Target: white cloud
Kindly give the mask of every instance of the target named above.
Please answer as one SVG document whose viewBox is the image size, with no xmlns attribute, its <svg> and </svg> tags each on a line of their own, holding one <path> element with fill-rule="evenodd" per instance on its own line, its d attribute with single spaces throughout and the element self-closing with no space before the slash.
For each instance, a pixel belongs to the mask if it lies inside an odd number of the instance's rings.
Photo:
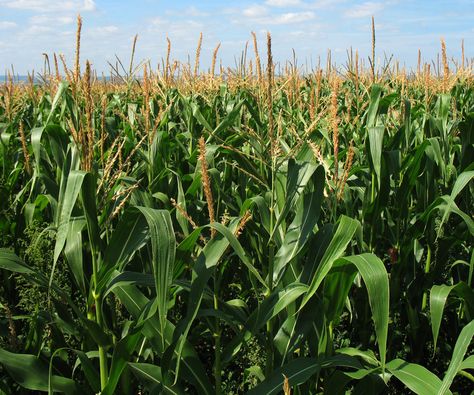
<svg viewBox="0 0 474 395">
<path fill-rule="evenodd" d="M 120 30 L 119 29 L 117 26 L 113 25 L 109 25 L 107 26 L 101 26 L 91 29 L 90 32 L 93 35 L 107 35 L 116 33 Z"/>
<path fill-rule="evenodd" d="M 347 10 L 344 14 L 346 17 L 353 18 L 362 18 L 372 16 L 383 9 L 384 5 L 381 3 L 369 1 L 355 6 Z"/>
<path fill-rule="evenodd" d="M 39 25 L 33 25 L 29 27 L 28 28 L 25 32 L 26 34 L 33 35 L 39 35 L 45 33 L 53 32 L 53 28 L 49 26 Z"/>
<path fill-rule="evenodd" d="M 191 17 L 206 17 L 210 15 L 210 14 L 201 10 L 195 6 L 194 7 L 193 5 L 185 8 L 172 9 L 168 10 L 165 11 L 165 15 L 169 16 L 180 17 L 186 16 Z"/>
<path fill-rule="evenodd" d="M 252 23 L 256 24 L 269 25 L 281 25 L 298 23 L 307 21 L 315 18 L 315 13 L 311 11 L 294 12 L 290 12 L 278 14 L 270 14 L 266 8 L 261 6 L 253 6 L 243 10 L 242 16 Z M 234 20 L 235 23 L 241 23 L 241 20 Z"/>
<path fill-rule="evenodd" d="M 94 0 L 84 0 L 83 9 L 83 11 L 93 11 L 97 8 L 96 7 Z"/>
<path fill-rule="evenodd" d="M 194 6 L 190 6 L 184 10 L 185 15 L 195 17 L 204 17 L 209 15 L 209 14 L 200 10 L 196 7 Z"/>
<path fill-rule="evenodd" d="M 199 34 L 205 30 L 205 26 L 203 23 L 192 20 L 170 20 L 159 17 L 156 17 L 151 20 L 148 26 L 148 31 L 154 33 L 162 33 L 168 35 L 172 39 L 177 39 L 185 41 L 197 41 Z"/>
<path fill-rule="evenodd" d="M 94 11 L 96 7 L 94 0 L 68 0 L 64 1 L 58 0 L 17 0 L 13 1 L 9 0 L 0 0 L 0 5 L 8 8 L 22 10 L 45 12 L 72 11 L 78 12 L 81 11 Z"/>
<path fill-rule="evenodd" d="M 168 20 L 161 17 L 154 17 L 150 22 L 150 26 L 154 26 L 159 27 L 163 25 L 168 24 L 169 22 Z"/>
<path fill-rule="evenodd" d="M 269 6 L 278 7 L 292 7 L 302 5 L 301 0 L 266 0 L 265 4 Z"/>
<path fill-rule="evenodd" d="M 268 10 L 266 7 L 259 5 L 253 5 L 249 7 L 244 9 L 242 13 L 245 17 L 252 18 L 260 18 L 265 16 L 268 14 Z"/>
<path fill-rule="evenodd" d="M 55 24 L 66 25 L 71 24 L 74 22 L 74 18 L 70 16 L 55 16 L 40 14 L 42 15 L 36 15 L 32 16 L 29 20 L 32 25 L 50 25 Z"/>
<path fill-rule="evenodd" d="M 15 22 L 7 21 L 0 21 L 0 30 L 4 30 L 11 29 L 17 27 L 17 24 Z"/>
<path fill-rule="evenodd" d="M 288 33 L 289 36 L 296 37 L 302 37 L 306 34 L 308 33 L 302 30 L 298 30 L 296 31 L 292 31 Z"/>
<path fill-rule="evenodd" d="M 276 15 L 268 19 L 267 24 L 272 25 L 288 25 L 286 24 L 305 22 L 315 18 L 314 12 L 308 11 L 303 12 L 288 12 L 284 14 Z"/>
<path fill-rule="evenodd" d="M 318 9 L 331 8 L 340 4 L 345 3 L 348 1 L 346 0 L 317 0 L 308 5 L 308 7 L 314 9 Z"/>
<path fill-rule="evenodd" d="M 295 12 L 285 13 L 277 16 L 273 18 L 268 22 L 271 24 L 286 24 L 297 23 L 307 21 L 315 18 L 315 14 L 312 12 L 308 11 L 306 12 Z"/>
</svg>

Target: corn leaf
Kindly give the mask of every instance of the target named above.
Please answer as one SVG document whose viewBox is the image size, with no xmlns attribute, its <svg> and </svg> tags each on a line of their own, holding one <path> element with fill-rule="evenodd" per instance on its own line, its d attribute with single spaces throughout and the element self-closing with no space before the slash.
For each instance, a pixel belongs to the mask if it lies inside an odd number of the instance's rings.
<svg viewBox="0 0 474 395">
<path fill-rule="evenodd" d="M 34 355 L 22 354 L 17 354 L 9 352 L 0 348 L 0 364 L 4 366 L 13 379 L 24 388 L 35 391 L 48 391 L 48 384 L 49 372 L 48 365 Z M 71 379 L 55 375 L 51 376 L 51 385 L 54 391 L 63 392 L 70 394 L 81 394 L 82 391 L 77 383 Z"/>
</svg>

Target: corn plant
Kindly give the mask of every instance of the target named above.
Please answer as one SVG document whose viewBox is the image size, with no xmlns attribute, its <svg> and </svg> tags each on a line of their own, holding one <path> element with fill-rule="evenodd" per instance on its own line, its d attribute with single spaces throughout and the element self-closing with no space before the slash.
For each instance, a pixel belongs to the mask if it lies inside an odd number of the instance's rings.
<svg viewBox="0 0 474 395">
<path fill-rule="evenodd" d="M 81 76 L 78 52 L 74 70 L 65 67 L 64 75 L 44 75 L 42 84 L 15 85 L 11 79 L 0 88 L 1 231 L 1 308 L 0 388 L 6 393 L 46 392 L 124 394 L 139 392 L 216 394 L 227 393 L 271 394 L 282 393 L 402 393 L 408 389 L 419 394 L 464 393 L 474 380 L 471 342 L 474 334 L 473 254 L 474 99 L 471 68 L 433 77 L 428 66 L 410 77 L 389 68 L 365 70 L 351 60 L 344 75 L 321 69 L 302 76 L 293 61 L 280 76 L 275 74 L 268 36 L 266 71 L 262 67 L 254 35 L 255 71 L 243 59 L 236 70 L 199 72 L 200 37 L 195 66 L 166 60 L 165 67 L 154 72 L 146 62 L 133 67 L 133 51 L 129 69 L 108 81 L 97 81 L 88 61 Z"/>
</svg>

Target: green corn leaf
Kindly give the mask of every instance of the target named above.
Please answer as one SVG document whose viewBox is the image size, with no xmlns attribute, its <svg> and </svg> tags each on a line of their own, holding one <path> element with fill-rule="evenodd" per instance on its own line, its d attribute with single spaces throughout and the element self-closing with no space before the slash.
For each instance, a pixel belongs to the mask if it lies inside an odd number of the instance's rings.
<svg viewBox="0 0 474 395">
<path fill-rule="evenodd" d="M 257 335 L 260 329 L 265 326 L 268 322 L 289 306 L 308 290 L 308 285 L 297 283 L 293 283 L 281 290 L 276 290 L 259 305 L 250 315 L 244 325 L 246 330 L 239 333 L 229 344 L 223 352 L 223 359 L 225 362 L 229 362 L 239 350 L 243 342 L 247 340 L 253 335 Z"/>
<path fill-rule="evenodd" d="M 428 141 L 424 141 L 423 143 L 418 146 L 413 154 L 409 155 L 403 164 L 400 172 L 403 176 L 401 185 L 397 192 L 397 201 L 403 213 L 405 216 L 408 209 L 406 203 L 408 197 L 412 189 L 415 185 L 420 172 L 421 163 L 425 153 L 426 148 L 430 145 Z"/>
<path fill-rule="evenodd" d="M 422 366 L 420 365 L 409 363 L 401 359 L 396 359 L 389 362 L 386 366 L 387 370 L 399 380 L 408 388 L 418 395 L 432 395 L 438 393 L 441 386 L 441 381 L 438 377 Z"/>
<path fill-rule="evenodd" d="M 260 274 L 254 266 L 250 261 L 242 246 L 235 235 L 228 228 L 221 224 L 216 222 L 209 225 L 211 227 L 215 229 L 224 236 L 230 245 L 252 275 L 265 287 L 267 287 L 266 283 L 263 279 Z"/>
<path fill-rule="evenodd" d="M 236 118 L 240 115 L 242 106 L 245 102 L 245 100 L 240 100 L 234 107 L 225 117 L 219 124 L 212 132 L 213 136 L 217 135 L 222 132 L 222 131 L 227 129 L 235 122 Z"/>
<path fill-rule="evenodd" d="M 376 124 L 376 120 L 381 96 L 382 92 L 382 87 L 376 83 L 371 86 L 370 96 L 370 100 L 368 110 L 367 108 L 366 123 L 367 127 L 374 127 Z"/>
<path fill-rule="evenodd" d="M 474 177 L 474 171 L 466 171 L 462 173 L 461 173 L 456 180 L 450 195 L 453 200 L 459 195 L 459 194 Z"/>
<path fill-rule="evenodd" d="M 59 104 L 61 99 L 65 94 L 69 88 L 69 84 L 65 81 L 61 81 L 58 86 L 55 96 L 53 100 L 49 114 L 47 119 L 46 120 L 45 124 L 49 124 L 49 123 L 55 112 L 55 111 Z"/>
<path fill-rule="evenodd" d="M 110 336 L 98 325 L 96 321 L 94 321 L 85 318 L 81 321 L 87 330 L 88 333 L 92 338 L 96 344 L 101 346 L 106 347 L 112 344 L 112 340 Z"/>
<path fill-rule="evenodd" d="M 149 392 L 151 394 L 166 394 L 173 395 L 184 394 L 185 392 L 176 385 L 173 386 L 167 385 L 163 379 L 163 375 L 159 366 L 154 365 L 146 363 L 131 363 L 130 361 L 129 365 L 133 373 L 137 378 L 145 387 Z"/>
<path fill-rule="evenodd" d="M 270 377 L 266 378 L 263 382 L 248 392 L 247 395 L 255 395 L 264 394 L 268 395 L 280 393 L 282 390 L 284 381 L 284 377 L 287 377 L 291 387 L 305 382 L 317 372 L 319 371 L 320 367 L 316 359 L 310 358 L 299 358 L 284 366 L 275 370 Z"/>
<path fill-rule="evenodd" d="M 316 292 L 325 277 L 331 269 L 333 264 L 344 252 L 359 226 L 359 222 L 358 221 L 345 216 L 341 216 L 339 223 L 334 235 L 321 260 L 310 283 L 310 286 L 301 304 L 300 309 L 307 303 Z"/>
<path fill-rule="evenodd" d="M 65 258 L 78 287 L 84 296 L 87 294 L 85 282 L 83 262 L 83 246 L 82 231 L 86 224 L 83 218 L 79 219 L 72 219 L 69 223 L 68 231 L 64 253 Z"/>
<path fill-rule="evenodd" d="M 98 277 L 105 280 L 104 274 L 116 268 L 116 269 L 122 271 L 124 267 L 132 258 L 135 253 L 146 244 L 149 234 L 147 222 L 144 216 L 139 214 L 137 209 L 133 207 L 125 210 L 123 215 L 113 233 L 108 244 L 104 254 L 104 264 Z"/>
<path fill-rule="evenodd" d="M 257 208 L 257 211 L 260 217 L 261 224 L 268 234 L 270 235 L 271 231 L 270 230 L 270 211 L 268 205 L 263 196 L 256 196 L 250 199 L 253 205 L 254 203 Z"/>
<path fill-rule="evenodd" d="M 273 282 L 275 286 L 279 280 L 285 267 L 302 249 L 313 233 L 313 229 L 318 222 L 325 181 L 324 168 L 320 165 L 314 173 L 312 177 L 312 182 L 314 190 L 307 193 L 302 194 L 298 202 L 298 206 L 296 216 L 288 229 L 282 244 L 275 257 Z"/>
<path fill-rule="evenodd" d="M 140 285 L 150 287 L 155 287 L 155 280 L 152 274 L 133 272 L 121 272 L 116 271 L 111 274 L 111 279 L 104 291 L 104 298 L 117 287 L 121 287 L 129 285 Z"/>
<path fill-rule="evenodd" d="M 377 185 L 380 190 L 381 183 L 381 167 L 382 151 L 384 132 L 384 126 L 376 126 L 372 127 L 369 127 L 368 131 L 370 151 L 370 155 L 371 159 L 377 179 Z"/>
<path fill-rule="evenodd" d="M 35 272 L 22 261 L 15 253 L 11 251 L 6 249 L 0 248 L 0 268 L 17 273 L 31 274 Z"/>
<path fill-rule="evenodd" d="M 158 309 L 158 314 L 161 327 L 161 333 L 164 333 L 164 329 L 166 325 L 168 306 L 169 291 L 172 281 L 173 270 L 175 261 L 176 243 L 174 232 L 169 212 L 165 210 L 159 210 L 143 207 L 136 207 L 144 216 L 147 221 L 149 227 L 152 247 L 152 264 L 157 296 L 156 301 Z"/>
<path fill-rule="evenodd" d="M 308 291 L 308 286 L 304 284 L 292 283 L 285 288 L 279 291 L 276 291 L 263 301 L 258 307 L 250 316 L 245 326 L 249 328 L 251 332 L 255 334 L 261 328 L 272 318 L 292 303 L 299 297 Z"/>
<path fill-rule="evenodd" d="M 433 352 L 436 352 L 437 341 L 443 313 L 445 304 L 448 297 L 450 293 L 455 286 L 439 285 L 435 285 L 431 288 L 430 295 L 430 308 L 431 322 L 434 344 L 434 348 Z"/>
<path fill-rule="evenodd" d="M 66 186 L 64 190 L 64 194 L 60 198 L 58 210 L 59 210 L 59 219 L 56 240 L 54 251 L 53 267 L 52 268 L 50 278 L 50 287 L 52 282 L 57 261 L 63 249 L 66 242 L 71 215 L 82 187 L 82 185 L 87 173 L 79 170 L 74 170 L 70 172 L 66 182 Z"/>
<path fill-rule="evenodd" d="M 108 381 L 106 387 L 101 391 L 101 395 L 113 395 L 123 371 L 130 359 L 137 346 L 142 338 L 142 334 L 139 332 L 134 333 L 132 332 L 127 335 L 123 338 L 115 345 L 112 358 L 112 362 L 108 376 Z"/>
<path fill-rule="evenodd" d="M 455 202 L 456 198 L 459 194 L 474 177 L 474 171 L 466 171 L 459 175 L 454 185 L 450 195 L 444 195 L 435 200 L 425 211 L 420 218 L 425 221 L 432 215 L 435 210 L 440 210 L 443 214 L 439 225 L 439 229 L 437 232 L 437 237 L 439 237 L 442 231 L 443 225 L 448 221 L 451 214 L 452 213 L 459 215 L 464 221 L 468 227 L 470 233 L 474 236 L 474 221 L 470 216 L 459 209 Z"/>
<path fill-rule="evenodd" d="M 357 268 L 366 286 L 369 299 L 369 303 L 372 311 L 372 318 L 374 322 L 378 345 L 382 368 L 382 372 L 385 368 L 386 351 L 389 317 L 389 282 L 387 272 L 383 263 L 379 258 L 372 254 L 361 254 L 363 255 L 349 256 L 340 259 L 333 267 L 338 267 L 339 265 L 352 264 Z"/>
<path fill-rule="evenodd" d="M 183 345 L 199 309 L 203 296 L 205 287 L 212 274 L 212 270 L 218 263 L 222 256 L 226 251 L 229 245 L 233 247 L 238 256 L 247 267 L 252 268 L 251 270 L 263 284 L 266 284 L 246 256 L 240 244 L 234 234 L 239 222 L 237 219 L 233 219 L 230 223 L 228 227 L 218 223 L 209 224 L 220 233 L 208 242 L 199 256 L 194 267 L 195 276 L 194 276 L 189 296 L 186 316 L 177 328 L 172 345 L 167 352 L 168 360 L 177 346 L 178 355 L 181 355 Z M 179 375 L 179 367 L 181 358 L 177 359 L 176 374 Z M 178 337 L 182 338 L 178 342 Z"/>
<path fill-rule="evenodd" d="M 91 250 L 94 255 L 93 259 L 98 259 L 98 258 L 102 251 L 102 242 L 100 235 L 98 220 L 98 213 L 96 203 L 96 191 L 97 185 L 95 177 L 92 173 L 87 173 L 84 177 L 81 190 L 81 197 L 84 215 L 86 219 L 87 228 Z M 99 265 L 97 269 L 101 269 Z"/>
<path fill-rule="evenodd" d="M 271 235 L 270 238 L 273 238 L 274 234 L 282 222 L 286 217 L 292 208 L 295 206 L 296 202 L 310 180 L 313 174 L 318 166 L 314 165 L 309 162 L 297 162 L 291 158 L 288 162 L 288 172 L 286 182 L 286 194 L 284 204 L 280 214 L 276 222 Z"/>
<path fill-rule="evenodd" d="M 9 352 L 0 348 L 0 364 L 4 366 L 13 379 L 24 388 L 35 391 L 48 391 L 48 383 L 49 373 L 48 365 L 34 355 L 22 354 L 17 354 Z M 81 394 L 82 391 L 77 383 L 71 379 L 55 375 L 51 376 L 51 385 L 54 391 L 63 392 L 70 394 Z"/>
<path fill-rule="evenodd" d="M 211 385 L 208 380 L 205 370 L 195 351 L 187 339 L 183 337 L 183 345 L 180 353 L 176 350 L 173 351 L 173 358 L 180 358 L 182 370 L 181 377 L 192 384 L 198 392 L 206 395 L 210 395 L 214 393 Z M 171 322 L 167 323 L 164 336 L 160 333 L 160 326 L 156 315 L 145 322 L 142 329 L 142 333 L 152 345 L 154 350 L 161 356 L 164 352 L 161 340 L 164 337 L 166 347 L 170 346 L 173 341 L 173 335 L 175 328 Z M 126 286 L 122 287 L 116 287 L 113 292 L 117 296 L 134 319 L 138 319 L 140 313 L 149 301 L 138 289 L 133 286 Z"/>
<path fill-rule="evenodd" d="M 456 342 L 450 363 L 443 379 L 441 386 L 437 392 L 437 395 L 442 395 L 447 394 L 454 378 L 457 374 L 462 368 L 463 360 L 468 348 L 472 341 L 474 334 L 474 320 L 473 320 L 463 328 Z"/>
<path fill-rule="evenodd" d="M 360 358 L 370 365 L 375 366 L 379 366 L 379 362 L 376 357 L 373 351 L 369 350 L 361 350 L 356 348 L 350 347 L 344 347 L 346 348 L 341 348 L 337 350 L 336 349 L 336 353 L 348 355 L 354 357 L 358 357 Z"/>
<path fill-rule="evenodd" d="M 474 355 L 472 355 L 468 357 L 461 363 L 460 370 L 470 369 L 474 370 Z"/>
<path fill-rule="evenodd" d="M 280 393 L 282 389 L 284 381 L 284 377 L 288 378 L 290 386 L 295 386 L 304 383 L 317 373 L 324 368 L 342 367 L 363 370 L 363 367 L 357 359 L 346 355 L 337 355 L 321 359 L 313 358 L 307 358 L 303 357 L 295 359 L 282 367 L 278 368 L 260 384 L 248 392 L 247 395 L 267 394 L 268 395 Z"/>
<path fill-rule="evenodd" d="M 177 175 L 176 179 L 178 190 L 177 200 L 177 204 L 186 212 L 187 211 L 186 204 L 185 196 L 182 185 L 181 178 Z M 187 220 L 183 215 L 180 210 L 176 210 L 176 218 L 184 235 L 187 236 L 189 235 L 189 231 L 188 229 L 189 225 Z"/>
<path fill-rule="evenodd" d="M 212 133 L 213 129 L 212 127 L 205 118 L 200 110 L 199 106 L 196 103 L 192 102 L 190 104 L 190 108 L 192 109 L 192 113 L 196 120 L 210 133 Z"/>
<path fill-rule="evenodd" d="M 78 360 L 74 367 L 74 371 L 79 365 L 83 371 L 88 383 L 92 389 L 96 393 L 100 392 L 100 379 L 99 374 L 89 357 L 84 351 L 74 350 L 78 357 Z"/>
</svg>

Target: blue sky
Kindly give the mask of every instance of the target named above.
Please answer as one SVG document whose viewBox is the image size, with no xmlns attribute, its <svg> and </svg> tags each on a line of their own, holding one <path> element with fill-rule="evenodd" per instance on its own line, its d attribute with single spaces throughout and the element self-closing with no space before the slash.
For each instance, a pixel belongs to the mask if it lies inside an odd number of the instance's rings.
<svg viewBox="0 0 474 395">
<path fill-rule="evenodd" d="M 182 0 L 169 1 L 33 0 L 0 0 L 0 73 L 14 65 L 16 73 L 23 74 L 33 69 L 40 71 L 43 64 L 42 53 L 63 53 L 69 64 L 73 64 L 75 41 L 76 16 L 79 12 L 83 18 L 81 58 L 90 60 L 99 72 L 108 72 L 108 61 L 114 62 L 115 54 L 128 64 L 133 36 L 138 33 L 136 60 L 149 60 L 154 67 L 166 53 L 166 36 L 172 41 L 172 58 L 186 60 L 189 53 L 193 60 L 200 31 L 203 35 L 201 67 L 209 67 L 213 49 L 221 41 L 219 56 L 225 66 L 234 66 L 236 58 L 240 57 L 247 41 L 249 41 L 249 57 L 253 55 L 250 32 L 256 31 L 262 54 L 265 48 L 265 37 L 268 30 L 272 33 L 274 57 L 277 62 L 290 60 L 294 48 L 300 65 L 316 65 L 319 56 L 324 64 L 328 47 L 332 50 L 332 58 L 341 66 L 345 61 L 347 48 L 358 49 L 362 57 L 366 59 L 371 49 L 371 16 L 375 16 L 377 36 L 377 56 L 380 61 L 393 54 L 401 63 L 411 67 L 416 67 L 418 48 L 425 60 L 435 60 L 440 47 L 440 38 L 445 37 L 449 57 L 460 58 L 461 39 L 465 39 L 465 54 L 471 59 L 474 54 L 474 0 L 428 1 L 423 0 L 357 1 L 333 0 L 296 0 L 190 1 Z"/>
</svg>

